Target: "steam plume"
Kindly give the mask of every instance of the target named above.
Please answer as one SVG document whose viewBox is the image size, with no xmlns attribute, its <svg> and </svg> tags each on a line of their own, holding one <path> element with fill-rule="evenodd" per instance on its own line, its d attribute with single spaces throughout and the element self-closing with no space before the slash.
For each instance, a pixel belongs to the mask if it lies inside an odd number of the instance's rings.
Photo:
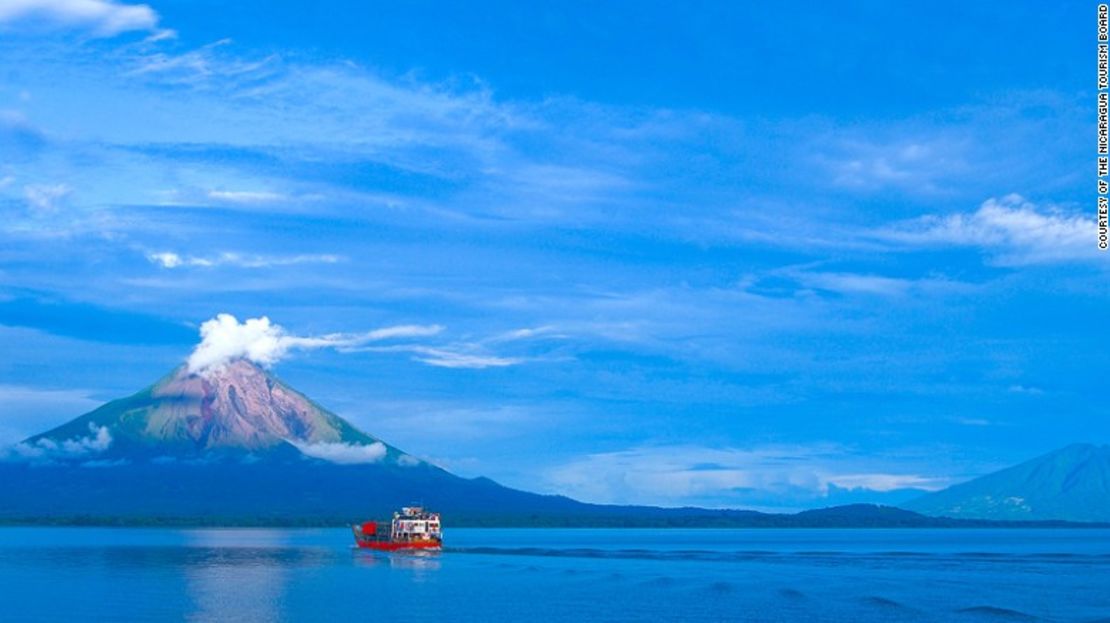
<svg viewBox="0 0 1110 623">
<path fill-rule="evenodd" d="M 306 337 L 291 335 L 279 325 L 272 323 L 268 317 L 252 318 L 241 322 L 232 314 L 222 313 L 200 325 L 200 333 L 202 340 L 190 356 L 187 363 L 189 372 L 200 373 L 220 368 L 233 359 L 244 358 L 264 366 L 270 366 L 282 359 L 291 351 L 296 349 L 349 348 L 376 341 L 394 338 L 423 337 L 438 334 L 444 328 L 438 325 L 402 325 L 387 327 L 363 333 L 336 333 L 313 337 Z"/>
</svg>

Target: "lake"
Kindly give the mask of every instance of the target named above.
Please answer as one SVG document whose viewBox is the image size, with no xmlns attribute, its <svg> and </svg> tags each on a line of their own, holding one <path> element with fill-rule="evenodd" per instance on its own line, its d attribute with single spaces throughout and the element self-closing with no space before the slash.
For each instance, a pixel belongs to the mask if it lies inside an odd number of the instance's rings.
<svg viewBox="0 0 1110 623">
<path fill-rule="evenodd" d="M 375 620 L 457 622 L 614 621 L 1089 621 L 1110 620 L 1110 530 L 1097 530 L 693 529 L 449 529 L 445 533 L 446 550 L 430 554 L 383 554 L 353 549 L 349 531 L 341 529 L 221 529 L 0 528 L 0 621 L 322 621 Z"/>
</svg>

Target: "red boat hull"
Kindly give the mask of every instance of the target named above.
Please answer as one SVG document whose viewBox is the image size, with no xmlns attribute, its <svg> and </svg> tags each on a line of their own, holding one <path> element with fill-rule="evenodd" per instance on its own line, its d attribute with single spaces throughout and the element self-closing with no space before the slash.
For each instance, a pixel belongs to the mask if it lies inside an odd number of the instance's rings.
<svg viewBox="0 0 1110 623">
<path fill-rule="evenodd" d="M 355 542 L 359 548 L 376 550 L 381 551 L 392 551 L 413 549 L 426 550 L 437 550 L 441 549 L 441 543 L 434 541 L 400 542 L 359 540 Z"/>
</svg>

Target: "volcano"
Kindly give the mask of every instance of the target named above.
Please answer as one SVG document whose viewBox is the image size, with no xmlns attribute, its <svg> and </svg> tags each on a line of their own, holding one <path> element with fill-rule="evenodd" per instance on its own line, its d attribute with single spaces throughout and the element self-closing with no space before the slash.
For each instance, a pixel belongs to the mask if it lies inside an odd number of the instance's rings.
<svg viewBox="0 0 1110 623">
<path fill-rule="evenodd" d="M 197 373 L 183 365 L 139 393 L 106 404 L 59 427 L 29 438 L 11 449 L 0 465 L 0 520 L 44 522 L 250 524 L 339 523 L 388 514 L 402 505 L 426 504 L 473 522 L 519 523 L 529 517 L 576 515 L 600 508 L 559 496 L 539 495 L 511 489 L 484 478 L 464 479 L 404 452 L 364 432 L 277 379 L 272 373 L 243 358 Z"/>
<path fill-rule="evenodd" d="M 929 515 L 959 518 L 998 520 L 1064 520 L 1084 522 L 1110 522 L 1110 445 L 1072 444 L 1020 464 L 924 496 L 903 505 L 906 509 Z"/>
<path fill-rule="evenodd" d="M 110 440 L 94 460 L 153 458 L 205 459 L 280 456 L 298 451 L 309 456 L 330 452 L 351 462 L 378 462 L 416 464 L 417 460 L 361 431 L 337 415 L 329 412 L 247 359 L 237 359 L 202 373 L 192 373 L 183 365 L 148 388 L 132 396 L 108 403 L 59 427 L 28 439 L 23 445 L 33 454 L 37 448 L 54 459 L 83 458 L 90 452 L 76 452 L 77 457 L 67 457 L 63 449 L 89 447 L 89 435 L 107 436 Z"/>
</svg>

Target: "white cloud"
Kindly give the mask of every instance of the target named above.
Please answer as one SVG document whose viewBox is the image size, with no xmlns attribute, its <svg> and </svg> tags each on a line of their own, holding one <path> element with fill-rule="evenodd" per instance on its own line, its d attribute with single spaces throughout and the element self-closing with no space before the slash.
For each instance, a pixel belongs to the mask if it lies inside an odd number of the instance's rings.
<svg viewBox="0 0 1110 623">
<path fill-rule="evenodd" d="M 865 191 L 873 191 L 885 188 L 898 188 L 916 193 L 932 194 L 942 190 L 944 181 L 967 172 L 971 166 L 966 161 L 967 144 L 943 137 L 908 141 L 899 139 L 886 142 L 863 140 L 851 140 L 834 143 L 826 154 L 818 156 L 818 163 L 830 169 L 833 183 L 838 186 Z"/>
<path fill-rule="evenodd" d="M 239 191 L 211 190 L 206 195 L 211 199 L 230 203 L 247 204 L 270 203 L 284 201 L 290 199 L 287 196 L 279 193 L 267 191 Z"/>
<path fill-rule="evenodd" d="M 519 358 L 504 357 L 489 355 L 480 355 L 455 352 L 441 348 L 421 347 L 411 349 L 418 354 L 413 359 L 432 366 L 450 368 L 462 368 L 479 369 L 491 367 L 503 367 L 515 365 L 524 362 Z"/>
<path fill-rule="evenodd" d="M 490 338 L 485 342 L 507 342 L 536 339 L 564 339 L 568 337 L 566 334 L 558 332 L 556 327 L 547 325 L 531 328 L 524 328 L 508 331 Z"/>
<path fill-rule="evenodd" d="M 0 24 L 8 23 L 38 21 L 63 27 L 86 29 L 97 36 L 110 37 L 126 31 L 157 29 L 158 15 L 148 4 L 125 4 L 108 0 L 0 0 Z"/>
<path fill-rule="evenodd" d="M 832 485 L 842 488 L 852 489 L 861 488 L 882 492 L 908 488 L 931 489 L 937 489 L 938 479 L 911 474 L 865 473 L 867 474 L 838 474 L 824 477 L 826 487 Z"/>
<path fill-rule="evenodd" d="M 244 268 L 264 268 L 318 263 L 327 264 L 334 264 L 344 260 L 341 256 L 330 254 L 305 254 L 286 256 L 249 255 L 232 252 L 227 252 L 212 256 L 184 256 L 174 252 L 165 251 L 148 253 L 147 260 L 164 268 L 171 269 L 183 267 L 195 267 L 208 268 L 222 266 L 230 266 Z"/>
<path fill-rule="evenodd" d="M 29 185 L 24 187 L 24 195 L 27 202 L 32 211 L 38 214 L 49 214 L 57 211 L 63 201 L 72 193 L 72 189 L 66 184 L 55 184 L 53 185 Z"/>
<path fill-rule="evenodd" d="M 812 446 L 767 446 L 745 449 L 692 446 L 654 446 L 588 455 L 548 471 L 547 480 L 555 491 L 586 501 L 604 503 L 642 503 L 674 506 L 688 504 L 723 506 L 738 506 L 754 500 L 780 500 L 808 505 L 819 503 L 829 495 L 830 488 L 865 489 L 879 493 L 905 488 L 938 489 L 947 484 L 943 480 L 912 473 L 889 473 L 831 444 Z"/>
<path fill-rule="evenodd" d="M 1011 393 L 1035 396 L 1043 395 L 1045 393 L 1043 389 L 1036 387 L 1018 384 L 1009 385 L 1008 391 Z"/>
<path fill-rule="evenodd" d="M 398 465 L 406 467 L 413 467 L 418 466 L 424 463 L 421 459 L 407 454 L 402 454 L 398 459 Z"/>
<path fill-rule="evenodd" d="M 70 439 L 59 442 L 46 438 L 39 439 L 33 443 L 23 442 L 10 447 L 7 453 L 8 457 L 19 460 L 45 461 L 80 458 L 107 450 L 112 442 L 112 437 L 107 427 L 99 427 L 89 424 L 90 436 Z"/>
<path fill-rule="evenodd" d="M 533 359 L 497 355 L 486 352 L 486 345 L 543 338 L 564 339 L 565 335 L 553 332 L 553 327 L 543 326 L 509 331 L 484 339 L 473 342 L 454 343 L 441 346 L 433 346 L 417 344 L 360 348 L 356 350 L 368 352 L 390 352 L 413 353 L 413 360 L 435 367 L 458 369 L 479 369 L 507 367 L 521 364 Z"/>
<path fill-rule="evenodd" d="M 176 30 L 163 28 L 155 31 L 144 39 L 143 42 L 147 44 L 155 43 L 161 41 L 177 39 L 178 35 Z"/>
<path fill-rule="evenodd" d="M 771 272 L 795 279 L 805 288 L 830 291 L 845 294 L 857 294 L 893 297 L 914 293 L 951 293 L 971 290 L 971 285 L 937 276 L 909 279 L 870 274 L 839 272 L 815 272 L 792 270 L 781 270 Z"/>
<path fill-rule="evenodd" d="M 439 325 L 400 325 L 374 330 L 362 335 L 369 340 L 381 340 L 395 338 L 428 337 L 440 333 L 444 328 Z"/>
<path fill-rule="evenodd" d="M 259 60 L 243 60 L 229 56 L 221 57 L 216 54 L 218 50 L 232 44 L 231 38 L 225 38 L 207 44 L 188 52 L 177 54 L 170 54 L 163 52 L 155 52 L 141 55 L 133 59 L 136 64 L 130 75 L 145 76 L 168 83 L 201 87 L 223 79 L 248 78 L 258 79 L 268 76 L 274 69 L 281 57 L 272 54 Z"/>
<path fill-rule="evenodd" d="M 1093 219 L 1052 209 L 1042 209 L 1015 193 L 999 199 L 992 198 L 984 202 L 976 212 L 926 216 L 876 232 L 877 237 L 905 244 L 924 246 L 963 246 L 978 247 L 994 255 L 996 263 L 1007 265 L 1020 265 L 1059 262 L 1093 257 L 1097 254 L 1096 245 L 1097 228 Z"/>
<path fill-rule="evenodd" d="M 289 344 L 283 343 L 284 333 L 280 326 L 272 324 L 267 317 L 248 319 L 242 324 L 231 314 L 220 314 L 215 318 L 204 322 L 200 329 L 202 340 L 188 359 L 189 371 L 196 372 L 219 366 L 235 358 L 243 357 L 260 364 L 271 365 L 279 360 L 289 348 Z"/>
<path fill-rule="evenodd" d="M 845 273 L 806 273 L 798 276 L 805 287 L 830 290 L 838 292 L 889 295 L 903 294 L 911 288 L 913 282 L 909 280 L 882 276 Z"/>
<path fill-rule="evenodd" d="M 292 442 L 305 455 L 339 464 L 360 464 L 380 462 L 387 454 L 387 447 L 379 441 L 367 445 L 344 443 L 323 443 L 303 444 Z"/>
<path fill-rule="evenodd" d="M 183 265 L 184 261 L 178 254 L 170 252 L 161 252 L 159 253 L 150 253 L 147 257 L 149 261 L 160 265 L 165 268 L 175 268 Z"/>
<path fill-rule="evenodd" d="M 189 372 L 202 372 L 219 367 L 234 359 L 244 358 L 262 365 L 272 365 L 284 357 L 290 350 L 328 348 L 349 349 L 368 342 L 401 337 L 421 337 L 433 335 L 443 330 L 439 325 L 405 325 L 385 328 L 363 333 L 337 333 L 314 337 L 304 337 L 289 335 L 281 326 L 274 324 L 266 317 L 248 319 L 241 323 L 231 314 L 222 313 L 202 324 L 200 330 L 202 340 L 187 360 Z"/>
<path fill-rule="evenodd" d="M 448 347 L 436 347 L 420 345 L 400 345 L 384 347 L 369 347 L 358 350 L 369 352 L 406 352 L 414 354 L 413 359 L 422 363 L 436 367 L 463 369 L 481 369 L 493 367 L 504 367 L 516 365 L 523 363 L 525 359 L 513 357 L 505 357 L 481 353 L 461 352 Z"/>
</svg>

